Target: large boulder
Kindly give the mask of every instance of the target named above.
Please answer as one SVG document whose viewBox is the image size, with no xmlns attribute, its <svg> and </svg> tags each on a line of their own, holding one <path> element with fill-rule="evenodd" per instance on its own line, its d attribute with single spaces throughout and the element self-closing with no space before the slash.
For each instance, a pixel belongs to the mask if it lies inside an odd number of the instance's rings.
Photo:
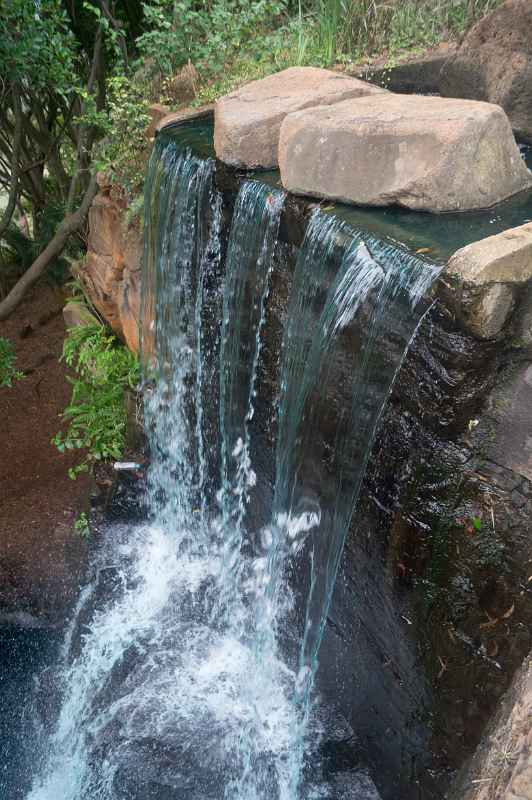
<svg viewBox="0 0 532 800">
<path fill-rule="evenodd" d="M 383 206 L 395 204 L 418 210 L 443 211 L 462 211 L 489 207 L 514 194 L 532 186 L 532 173 L 527 169 L 516 144 L 506 115 L 498 106 L 470 101 L 418 96 L 402 96 L 388 93 L 341 102 L 330 107 L 317 107 L 290 114 L 282 123 L 279 144 L 279 162 L 283 187 L 295 193 L 333 199 L 362 205 Z"/>
<path fill-rule="evenodd" d="M 483 239 L 461 248 L 450 259 L 445 272 L 444 280 L 449 289 L 448 295 L 457 315 L 476 338 L 489 339 L 498 335 L 507 322 L 525 287 L 532 278 L 532 222 L 523 225 Z"/>
<path fill-rule="evenodd" d="M 214 143 L 217 156 L 226 163 L 234 166 L 247 167 L 276 168 L 278 161 L 277 152 L 280 126 L 286 115 L 291 112 L 319 105 L 326 106 L 350 98 L 384 94 L 385 90 L 351 77 L 323 69 L 308 67 L 294 67 L 248 84 L 219 100 L 215 107 L 215 122 Z"/>
<path fill-rule="evenodd" d="M 492 102 L 501 105 L 506 112 L 514 130 L 520 138 L 532 142 L 532 3 L 528 0 L 508 0 L 498 8 L 478 22 L 468 33 L 456 54 L 449 59 L 442 71 L 439 89 L 444 96 L 468 98 Z"/>
</svg>

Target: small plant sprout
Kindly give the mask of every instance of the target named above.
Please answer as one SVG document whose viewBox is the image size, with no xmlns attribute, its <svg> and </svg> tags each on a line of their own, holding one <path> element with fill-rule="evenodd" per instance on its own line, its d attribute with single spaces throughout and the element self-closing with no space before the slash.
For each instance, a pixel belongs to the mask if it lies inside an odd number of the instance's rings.
<svg viewBox="0 0 532 800">
<path fill-rule="evenodd" d="M 13 381 L 22 379 L 24 375 L 22 372 L 15 369 L 15 365 L 16 357 L 13 345 L 10 340 L 4 337 L 0 337 L 0 387 L 12 387 Z"/>
<path fill-rule="evenodd" d="M 75 531 L 83 538 L 87 538 L 90 534 L 90 524 L 86 512 L 81 512 L 75 522 L 74 527 Z"/>
</svg>

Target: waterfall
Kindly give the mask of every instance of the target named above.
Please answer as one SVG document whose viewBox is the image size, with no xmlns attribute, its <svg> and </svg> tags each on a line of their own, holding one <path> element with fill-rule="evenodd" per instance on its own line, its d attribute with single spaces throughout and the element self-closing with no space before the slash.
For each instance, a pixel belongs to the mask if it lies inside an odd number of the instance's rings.
<svg viewBox="0 0 532 800">
<path fill-rule="evenodd" d="M 303 585 L 297 607 L 305 616 L 300 628 L 299 691 L 308 698 L 344 542 L 351 523 L 378 422 L 398 370 L 426 308 L 421 301 L 440 271 L 412 255 L 376 240 L 316 211 L 311 220 L 297 263 L 283 346 L 282 393 L 279 411 L 280 427 L 277 448 L 277 472 L 272 518 L 275 535 L 270 554 L 273 575 L 282 582 L 283 567 L 293 558 L 297 561 L 298 583 Z M 341 249 L 334 275 L 330 274 L 335 249 Z M 332 393 L 345 399 L 339 410 Z M 328 432 L 323 440 L 315 435 L 322 427 Z M 349 365 L 345 364 L 346 351 L 351 356 Z M 381 346 L 386 336 L 387 348 Z"/>
<path fill-rule="evenodd" d="M 223 299 L 220 372 L 221 397 L 220 403 L 221 457 L 222 462 L 221 485 L 219 496 L 223 519 L 224 578 L 221 582 L 221 591 L 226 595 L 233 593 L 234 577 L 242 567 L 243 523 L 250 490 L 255 485 L 256 477 L 251 465 L 249 427 L 254 414 L 257 374 L 266 301 L 273 262 L 273 254 L 285 195 L 255 182 L 245 182 L 239 193 L 234 211 L 230 234 Z M 227 613 L 228 605 L 222 605 L 222 612 Z"/>
<path fill-rule="evenodd" d="M 83 592 L 66 641 L 59 679 L 62 698 L 57 720 L 43 741 L 41 758 L 28 800 L 109 800 L 157 798 L 200 800 L 295 800 L 332 796 L 320 777 L 307 767 L 316 755 L 320 732 L 311 705 L 313 677 L 341 552 L 352 519 L 379 418 L 406 350 L 428 305 L 423 299 L 438 270 L 396 247 L 382 243 L 318 211 L 312 215 L 297 259 L 286 315 L 279 371 L 278 426 L 270 523 L 254 531 L 249 512 L 256 480 L 251 429 L 261 393 L 259 365 L 285 195 L 256 181 L 243 181 L 235 202 L 227 243 L 223 235 L 224 201 L 216 186 L 216 165 L 161 137 L 156 143 L 149 167 L 145 203 L 145 246 L 141 321 L 145 419 L 151 459 L 147 480 L 148 519 L 144 524 L 112 526 L 96 557 L 95 579 Z"/>
</svg>

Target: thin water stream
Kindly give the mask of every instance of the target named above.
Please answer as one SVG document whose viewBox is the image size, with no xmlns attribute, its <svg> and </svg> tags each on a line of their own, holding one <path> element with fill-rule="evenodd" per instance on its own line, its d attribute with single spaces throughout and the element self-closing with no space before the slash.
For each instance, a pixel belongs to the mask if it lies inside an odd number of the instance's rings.
<svg viewBox="0 0 532 800">
<path fill-rule="evenodd" d="M 262 396 L 261 363 L 268 302 L 285 194 L 257 181 L 244 181 L 236 198 L 227 243 L 222 236 L 223 199 L 216 188 L 214 161 L 196 156 L 170 138 L 159 138 L 152 156 L 146 190 L 145 254 L 142 307 L 145 420 L 151 460 L 147 481 L 148 520 L 143 524 L 114 526 L 108 531 L 95 566 L 95 580 L 84 590 L 65 645 L 58 680 L 61 693 L 60 712 L 42 740 L 29 800 L 209 800 L 303 800 L 378 797 L 372 781 L 355 769 L 333 786 L 320 768 L 320 741 L 328 736 L 314 682 L 322 639 L 346 534 L 356 513 L 356 503 L 379 418 L 404 355 L 429 304 L 428 293 L 439 268 L 317 210 L 312 216 L 295 266 L 278 363 L 277 432 L 271 479 L 255 466 L 252 432 L 254 416 Z M 269 521 L 261 524 L 253 513 L 253 495 L 259 490 L 270 499 Z"/>
</svg>

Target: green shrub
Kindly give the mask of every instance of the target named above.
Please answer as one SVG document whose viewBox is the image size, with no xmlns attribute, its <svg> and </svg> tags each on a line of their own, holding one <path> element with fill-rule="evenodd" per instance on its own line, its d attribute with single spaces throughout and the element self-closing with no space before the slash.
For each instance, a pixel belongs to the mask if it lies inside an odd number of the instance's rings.
<svg viewBox="0 0 532 800">
<path fill-rule="evenodd" d="M 10 340 L 4 337 L 0 337 L 0 387 L 11 387 L 14 380 L 18 380 L 24 377 L 23 373 L 15 369 L 15 365 L 16 357 L 13 345 Z"/>
<path fill-rule="evenodd" d="M 140 378 L 138 357 L 121 344 L 103 325 L 90 324 L 71 329 L 64 343 L 62 359 L 75 370 L 76 376 L 69 379 L 73 387 L 71 401 L 61 416 L 68 424 L 67 430 L 56 435 L 52 441 L 61 453 L 67 450 L 85 450 L 83 460 L 75 467 L 69 470 L 69 476 L 74 479 L 78 473 L 88 471 L 90 465 L 96 461 L 121 458 L 125 441 L 126 419 L 124 392 L 125 388 L 135 388 Z"/>
<path fill-rule="evenodd" d="M 128 192 L 129 198 L 138 194 L 143 184 L 145 170 L 151 146 L 146 136 L 146 129 L 150 121 L 148 111 L 147 88 L 144 82 L 135 82 L 123 76 L 115 76 L 108 81 L 108 114 L 101 128 L 105 135 L 98 144 L 96 155 L 96 165 L 98 169 L 104 171 L 112 183 L 117 183 Z"/>
<path fill-rule="evenodd" d="M 227 63 L 241 52 L 263 47 L 263 36 L 277 26 L 286 8 L 286 0 L 213 0 L 209 2 L 199 3 L 194 0 L 149 0 L 143 4 L 147 31 L 137 38 L 136 44 L 142 56 L 148 59 L 158 71 L 168 76 L 190 61 L 199 68 L 202 75 L 215 75 L 223 71 Z"/>
<path fill-rule="evenodd" d="M 366 0 L 292 0 L 289 5 L 290 14 L 284 27 L 285 39 L 284 50 L 292 64 L 330 66 L 336 63 L 354 62 L 373 56 L 385 54 L 392 58 L 403 53 L 410 53 L 416 49 L 424 49 L 443 40 L 459 38 L 476 20 L 496 7 L 503 0 Z"/>
<path fill-rule="evenodd" d="M 331 64 L 335 61 L 351 60 L 385 51 L 396 52 L 414 47 L 425 47 L 433 45 L 442 40 L 459 38 L 469 26 L 482 16 L 495 8 L 503 0 L 403 0 L 399 2 L 384 0 L 311 0 L 300 4 L 299 16 L 300 36 L 308 40 L 304 49 L 320 53 L 322 62 Z"/>
</svg>

